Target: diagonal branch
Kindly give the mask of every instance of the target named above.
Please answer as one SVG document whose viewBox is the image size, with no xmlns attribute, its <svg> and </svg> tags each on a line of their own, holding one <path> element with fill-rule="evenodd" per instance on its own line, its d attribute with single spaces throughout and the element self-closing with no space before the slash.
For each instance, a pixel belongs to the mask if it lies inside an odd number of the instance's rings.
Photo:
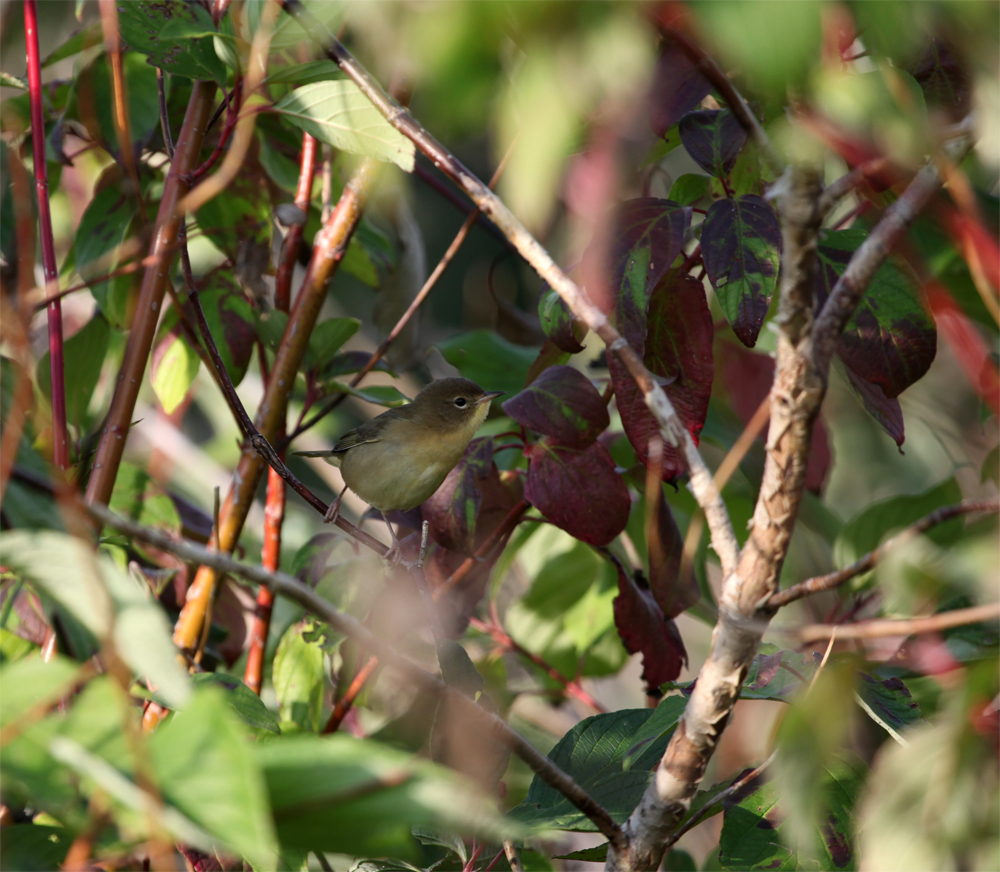
<svg viewBox="0 0 1000 872">
<path fill-rule="evenodd" d="M 297 19 L 308 34 L 323 34 L 324 49 L 392 125 L 407 137 L 444 172 L 460 186 L 479 208 L 504 234 L 518 252 L 566 303 L 576 316 L 604 341 L 610 352 L 618 356 L 637 383 L 665 441 L 680 448 L 690 473 L 691 488 L 706 517 L 712 536 L 712 541 L 725 573 L 729 574 L 736 565 L 738 546 L 723 500 L 692 438 L 661 387 L 651 376 L 640 358 L 595 304 L 558 266 L 543 247 L 494 193 L 383 90 L 328 29 L 305 10 L 299 0 L 281 0 L 285 11 Z"/>
<path fill-rule="evenodd" d="M 831 590 L 868 571 L 884 559 L 888 552 L 916 538 L 935 526 L 962 515 L 979 512 L 996 514 L 1000 509 L 1000 500 L 995 498 L 986 500 L 967 500 L 955 505 L 940 508 L 900 532 L 849 566 L 838 571 L 808 579 L 772 595 L 767 602 L 767 608 L 773 610 L 807 596 L 823 591 Z"/>
<path fill-rule="evenodd" d="M 894 620 L 871 620 L 848 626 L 824 624 L 807 625 L 791 632 L 804 644 L 828 639 L 845 640 L 858 640 L 915 635 L 936 632 L 970 624 L 996 620 L 1000 615 L 1000 603 L 991 603 L 978 606 L 941 612 L 926 617 Z"/>
<path fill-rule="evenodd" d="M 104 505 L 90 504 L 86 510 L 104 525 L 189 561 L 212 567 L 214 572 L 239 575 L 250 581 L 268 586 L 276 595 L 284 596 L 300 605 L 377 656 L 381 663 L 400 671 L 427 691 L 436 695 L 449 694 L 449 699 L 468 709 L 475 723 L 480 723 L 527 763 L 540 778 L 563 795 L 588 817 L 613 844 L 622 844 L 622 831 L 603 807 L 569 776 L 497 716 L 486 711 L 472 699 L 453 689 L 415 664 L 351 616 L 337 609 L 298 579 L 281 572 L 271 573 L 258 566 L 245 564 L 219 552 L 176 539 L 165 532 L 145 527 L 117 516 Z"/>
</svg>

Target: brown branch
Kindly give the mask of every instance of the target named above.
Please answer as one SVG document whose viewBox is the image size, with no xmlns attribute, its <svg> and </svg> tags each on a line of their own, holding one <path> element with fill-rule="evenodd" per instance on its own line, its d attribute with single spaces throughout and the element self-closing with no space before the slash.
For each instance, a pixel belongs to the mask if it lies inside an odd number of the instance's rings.
<svg viewBox="0 0 1000 872">
<path fill-rule="evenodd" d="M 848 640 L 860 640 L 890 637 L 901 637 L 934 632 L 975 623 L 994 620 L 1000 617 L 1000 602 L 943 612 L 926 617 L 897 620 L 873 620 L 846 626 L 827 624 L 807 625 L 791 632 L 803 644 L 827 639 Z"/>
<path fill-rule="evenodd" d="M 166 179 L 154 231 L 150 254 L 154 261 L 145 271 L 139 295 L 136 312 L 109 412 L 96 453 L 86 493 L 87 501 L 106 503 L 110 497 L 118 470 L 156 329 L 164 296 L 169 263 L 177 237 L 179 223 L 177 206 L 185 190 L 181 176 L 196 163 L 202 142 L 204 127 L 211 109 L 215 83 L 200 81 L 194 84 L 184 123 L 182 127 L 170 172 Z"/>
<path fill-rule="evenodd" d="M 238 575 L 252 582 L 268 586 L 274 594 L 287 597 L 370 651 L 385 665 L 399 670 L 425 690 L 436 695 L 445 694 L 468 711 L 474 723 L 482 724 L 513 752 L 519 755 L 539 777 L 565 797 L 591 820 L 612 844 L 622 845 L 622 832 L 606 810 L 569 776 L 500 719 L 409 660 L 351 616 L 337 609 L 298 579 L 281 572 L 271 573 L 258 566 L 241 563 L 225 554 L 183 541 L 179 541 L 169 534 L 117 517 L 105 505 L 90 504 L 86 510 L 102 524 L 189 561 L 211 567 L 213 572 Z"/>
<path fill-rule="evenodd" d="M 773 594 L 767 602 L 766 608 L 774 610 L 809 595 L 833 589 L 850 580 L 868 571 L 884 559 L 888 552 L 916 538 L 935 526 L 962 515 L 979 512 L 994 514 L 1000 511 L 1000 500 L 994 498 L 985 500 L 966 500 L 961 503 L 936 510 L 900 532 L 849 566 L 838 571 L 811 578 Z"/>
<path fill-rule="evenodd" d="M 479 208 L 502 232 L 520 254 L 560 296 L 583 323 L 603 340 L 611 353 L 617 354 L 636 381 L 666 443 L 679 447 L 689 469 L 691 489 L 706 515 L 715 548 L 726 574 L 732 571 L 738 556 L 738 547 L 724 503 L 690 434 L 661 387 L 652 377 L 639 357 L 601 311 L 556 264 L 548 253 L 496 195 L 381 88 L 328 29 L 303 8 L 299 0 L 281 0 L 284 9 L 299 21 L 314 38 L 322 37 L 327 56 L 334 60 L 391 124 L 408 138 L 444 172 L 460 186 Z"/>
</svg>

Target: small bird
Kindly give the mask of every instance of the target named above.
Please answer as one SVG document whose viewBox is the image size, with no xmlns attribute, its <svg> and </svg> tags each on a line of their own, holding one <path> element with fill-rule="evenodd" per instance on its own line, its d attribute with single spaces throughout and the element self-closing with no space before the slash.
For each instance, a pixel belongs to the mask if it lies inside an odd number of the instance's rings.
<svg viewBox="0 0 1000 872">
<path fill-rule="evenodd" d="M 389 511 L 413 509 L 434 493 L 461 458 L 467 446 L 487 416 L 492 399 L 505 393 L 501 391 L 485 391 L 473 381 L 463 378 L 443 378 L 430 383 L 407 405 L 390 409 L 342 436 L 330 451 L 293 452 L 303 456 L 322 457 L 341 470 L 345 487 L 331 504 L 323 520 L 330 524 L 338 518 L 342 495 L 349 489 L 382 513 L 394 543 L 390 554 L 398 555 L 399 543 L 386 515 Z"/>
</svg>

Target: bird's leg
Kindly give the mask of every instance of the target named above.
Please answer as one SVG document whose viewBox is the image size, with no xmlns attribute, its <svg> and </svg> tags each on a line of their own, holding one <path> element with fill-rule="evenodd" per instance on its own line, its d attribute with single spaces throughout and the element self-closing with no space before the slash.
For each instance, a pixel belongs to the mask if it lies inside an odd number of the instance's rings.
<svg viewBox="0 0 1000 872">
<path fill-rule="evenodd" d="M 324 515 L 324 523 L 335 523 L 339 516 L 341 502 L 342 498 L 348 488 L 345 484 L 345 486 L 337 497 L 332 501 Z"/>
<path fill-rule="evenodd" d="M 391 537 L 393 543 L 389 550 L 383 557 L 388 563 L 390 568 L 394 568 L 398 564 L 401 559 L 402 555 L 400 543 L 386 514 L 380 510 Z"/>
</svg>

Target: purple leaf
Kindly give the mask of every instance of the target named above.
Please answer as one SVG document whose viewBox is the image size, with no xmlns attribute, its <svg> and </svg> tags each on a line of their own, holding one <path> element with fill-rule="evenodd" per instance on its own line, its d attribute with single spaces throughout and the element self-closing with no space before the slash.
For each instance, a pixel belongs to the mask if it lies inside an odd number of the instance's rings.
<svg viewBox="0 0 1000 872">
<path fill-rule="evenodd" d="M 657 377 L 696 443 L 705 421 L 714 373 L 712 352 L 713 326 L 702 283 L 690 277 L 671 274 L 658 284 L 651 299 L 644 362 L 652 374 Z M 608 363 L 618 408 L 626 434 L 642 463 L 647 464 L 649 439 L 659 433 L 659 429 L 631 375 L 615 355 L 610 355 Z M 686 468 L 674 447 L 664 444 L 662 477 L 668 481 L 675 481 Z"/>
<path fill-rule="evenodd" d="M 574 537 L 594 546 L 606 546 L 623 530 L 627 522 L 630 508 L 630 499 L 627 487 L 616 471 L 610 453 L 597 441 L 580 450 L 545 438 L 525 452 L 530 460 L 524 497 L 547 518 Z"/>
<path fill-rule="evenodd" d="M 685 114 L 696 108 L 711 91 L 711 85 L 697 70 L 685 54 L 675 44 L 669 43 L 656 62 L 649 99 L 650 121 L 653 132 L 662 139 L 669 129 Z"/>
<path fill-rule="evenodd" d="M 746 139 L 746 130 L 729 110 L 703 110 L 689 113 L 680 119 L 678 129 L 682 143 L 691 158 L 710 174 L 720 178 L 728 175 L 733 168 Z"/>
<path fill-rule="evenodd" d="M 613 294 L 610 317 L 617 329 L 639 354 L 643 354 L 646 331 L 648 302 L 653 289 L 668 270 L 681 252 L 691 219 L 691 209 L 666 200 L 651 198 L 629 200 L 620 206 L 615 217 L 613 240 L 610 253 L 611 286 Z M 585 260 L 597 255 L 592 245 L 585 256 Z"/>
<path fill-rule="evenodd" d="M 593 442 L 608 427 L 610 420 L 606 406 L 600 394 L 583 374 L 569 366 L 557 365 L 548 368 L 522 392 L 503 403 L 502 408 L 511 417 L 520 424 L 545 435 L 554 437 L 564 444 L 582 448 Z"/>
<path fill-rule="evenodd" d="M 649 590 L 643 589 L 619 567 L 618 572 L 619 595 L 613 600 L 613 612 L 617 629 L 627 651 L 632 654 L 641 653 L 643 658 L 643 671 L 642 676 L 647 692 L 656 692 L 663 683 L 676 680 L 687 661 L 687 654 L 674 620 L 665 618 Z"/>
<path fill-rule="evenodd" d="M 673 618 L 698 601 L 700 593 L 693 567 L 689 565 L 683 579 L 680 574 L 684 542 L 670 508 L 660 492 L 657 516 L 657 536 L 649 536 L 649 583 L 651 592 L 656 602 L 666 617 Z"/>
<path fill-rule="evenodd" d="M 459 463 L 450 471 L 440 488 L 421 506 L 422 517 L 429 522 L 434 540 L 448 548 L 468 554 L 473 553 L 477 527 L 477 521 L 482 503 L 481 481 L 487 479 L 494 470 L 492 437 L 472 440 Z"/>
<path fill-rule="evenodd" d="M 575 321 L 568 307 L 555 291 L 543 287 L 539 300 L 539 316 L 542 329 L 548 339 L 563 351 L 572 354 L 582 351 L 584 347 L 577 336 L 586 332 L 584 327 Z"/>
<path fill-rule="evenodd" d="M 884 392 L 878 384 L 868 381 L 853 372 L 850 366 L 845 367 L 850 384 L 860 399 L 865 409 L 895 442 L 900 449 L 905 439 L 904 423 L 899 399 L 886 397 Z"/>
<path fill-rule="evenodd" d="M 967 115 L 971 92 L 969 71 L 965 64 L 957 55 L 953 47 L 943 40 L 935 38 L 930 42 L 924 55 L 911 72 L 923 91 L 928 105 L 947 109 L 953 120 L 958 120 Z"/>
<path fill-rule="evenodd" d="M 781 231 L 778 219 L 772 208 L 759 196 L 748 194 L 735 199 L 718 200 L 710 207 L 702 228 L 702 250 L 707 274 L 726 317 L 740 341 L 749 348 L 754 346 L 776 288 L 781 250 Z"/>
<path fill-rule="evenodd" d="M 839 354 L 854 374 L 879 386 L 886 398 L 894 398 L 926 373 L 936 354 L 936 329 L 933 320 L 924 307 L 918 281 L 900 260 L 889 259 L 880 267 L 862 296 L 860 304 L 846 326 L 838 348 Z M 818 247 L 817 301 L 822 306 L 837 280 L 857 249 L 868 236 L 861 228 L 825 232 Z"/>
</svg>

